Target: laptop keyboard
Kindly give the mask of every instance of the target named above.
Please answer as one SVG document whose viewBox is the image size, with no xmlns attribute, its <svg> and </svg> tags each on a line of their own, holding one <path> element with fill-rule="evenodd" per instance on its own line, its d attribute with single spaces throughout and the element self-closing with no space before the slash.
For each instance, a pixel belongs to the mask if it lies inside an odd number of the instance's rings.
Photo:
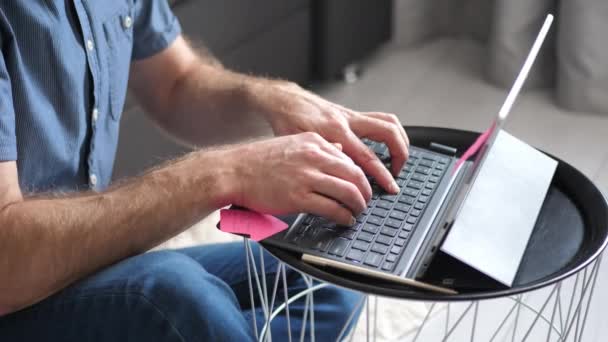
<svg viewBox="0 0 608 342">
<path fill-rule="evenodd" d="M 386 194 L 373 179 L 369 178 L 373 193 L 372 199 L 363 213 L 357 217 L 357 223 L 351 227 L 338 226 L 334 223 L 315 215 L 307 215 L 289 236 L 289 242 L 308 249 L 313 249 L 317 255 L 330 255 L 332 259 L 342 260 L 355 265 L 363 265 L 369 268 L 380 269 L 389 272 L 394 271 L 396 264 L 405 248 L 435 190 L 449 166 L 451 159 L 447 157 L 410 146 L 410 158 L 404 166 L 396 180 L 401 190 L 398 195 Z M 388 148 L 384 144 L 363 140 L 388 167 L 390 160 Z"/>
</svg>

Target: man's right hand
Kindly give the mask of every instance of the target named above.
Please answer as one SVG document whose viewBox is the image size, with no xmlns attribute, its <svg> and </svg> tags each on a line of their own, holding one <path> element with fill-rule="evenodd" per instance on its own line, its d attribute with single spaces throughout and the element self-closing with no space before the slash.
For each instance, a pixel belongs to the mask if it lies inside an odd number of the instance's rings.
<svg viewBox="0 0 608 342">
<path fill-rule="evenodd" d="M 328 142 L 316 133 L 301 133 L 238 146 L 224 150 L 222 163 L 227 163 L 232 175 L 224 180 L 232 183 L 229 187 L 231 193 L 227 196 L 230 202 L 259 212 L 277 215 L 304 212 L 319 215 L 340 224 L 348 225 L 353 224 L 353 217 L 361 213 L 366 207 L 372 196 L 372 191 L 369 183 L 360 167 L 341 151 L 340 147 Z"/>
</svg>

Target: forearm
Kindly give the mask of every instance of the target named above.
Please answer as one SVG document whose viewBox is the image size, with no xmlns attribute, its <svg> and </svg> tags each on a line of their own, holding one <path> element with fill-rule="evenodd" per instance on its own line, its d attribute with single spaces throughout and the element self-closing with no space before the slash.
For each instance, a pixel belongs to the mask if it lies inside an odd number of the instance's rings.
<svg viewBox="0 0 608 342">
<path fill-rule="evenodd" d="M 184 159 L 148 173 L 138 179 L 100 194 L 91 193 L 65 198 L 29 199 L 9 205 L 0 212 L 0 280 L 0 306 L 15 310 L 32 304 L 40 300 L 100 268 L 130 256 L 141 253 L 177 234 L 212 211 L 226 204 L 228 190 L 222 186 L 222 180 L 231 170 L 223 170 L 214 152 L 201 153 L 195 152 Z"/>
<path fill-rule="evenodd" d="M 271 134 L 272 132 L 261 108 L 254 103 L 256 89 L 278 82 L 235 73 L 225 69 L 220 66 L 207 63 L 202 60 L 193 64 L 192 69 L 176 82 L 168 98 L 169 107 L 166 111 L 170 114 L 159 116 L 164 119 L 159 122 L 162 127 L 174 136 L 191 144 L 201 146 L 210 144 L 227 143 Z"/>
</svg>

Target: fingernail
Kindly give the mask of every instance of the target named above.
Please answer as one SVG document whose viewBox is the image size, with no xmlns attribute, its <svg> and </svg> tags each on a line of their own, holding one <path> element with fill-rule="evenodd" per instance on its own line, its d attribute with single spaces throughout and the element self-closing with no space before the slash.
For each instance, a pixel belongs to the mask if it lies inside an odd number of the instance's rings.
<svg viewBox="0 0 608 342">
<path fill-rule="evenodd" d="M 350 223 L 349 226 L 351 227 L 355 225 L 356 223 L 356 219 L 355 217 L 351 217 Z"/>
<path fill-rule="evenodd" d="M 398 185 L 394 180 L 391 186 L 391 188 L 392 192 L 396 194 L 397 193 L 401 190 L 400 189 Z"/>
</svg>

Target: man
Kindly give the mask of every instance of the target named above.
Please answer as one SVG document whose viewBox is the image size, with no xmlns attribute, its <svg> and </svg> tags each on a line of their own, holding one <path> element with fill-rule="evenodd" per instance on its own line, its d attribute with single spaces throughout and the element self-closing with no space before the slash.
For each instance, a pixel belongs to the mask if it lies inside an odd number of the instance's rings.
<svg viewBox="0 0 608 342">
<path fill-rule="evenodd" d="M 26 340 L 79 341 L 143 341 L 246 340 L 254 338 L 242 246 L 232 244 L 141 254 L 173 236 L 220 207 L 233 203 L 261 212 L 275 214 L 311 212 L 348 225 L 365 207 L 372 194 L 364 172 L 376 178 L 386 192 L 398 191 L 390 172 L 358 139 L 363 136 L 388 143 L 395 175 L 407 158 L 407 137 L 395 116 L 383 113 L 359 113 L 321 99 L 291 83 L 249 77 L 233 73 L 194 52 L 180 34 L 180 26 L 164 0 L 0 0 L 0 34 L 2 53 L 0 64 L 0 277 L 0 341 Z M 197 146 L 215 132 L 231 134 L 246 120 L 267 119 L 278 137 L 256 142 L 197 151 L 152 170 L 139 177 L 109 187 L 127 81 L 136 97 L 159 126 L 183 141 Z M 315 294 L 317 339 L 334 340 L 359 298 L 346 290 L 325 289 Z M 286 340 L 285 317 L 278 317 L 272 328 L 279 340 Z M 294 335 L 298 330 L 304 303 L 291 306 Z M 289 292 L 294 293 L 305 287 L 297 274 L 289 274 Z M 276 272 L 276 260 L 266 255 L 267 273 Z M 263 321 L 260 309 L 254 308 L 258 325 Z"/>
</svg>

